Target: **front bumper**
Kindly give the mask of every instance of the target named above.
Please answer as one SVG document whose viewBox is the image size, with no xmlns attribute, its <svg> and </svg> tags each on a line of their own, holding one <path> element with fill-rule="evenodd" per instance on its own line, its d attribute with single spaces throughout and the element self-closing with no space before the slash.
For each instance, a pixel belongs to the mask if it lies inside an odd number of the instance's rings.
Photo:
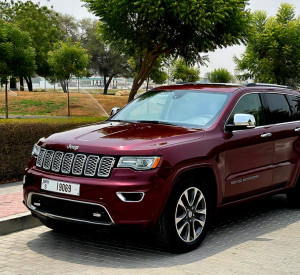
<svg viewBox="0 0 300 275">
<path fill-rule="evenodd" d="M 138 225 L 145 227 L 153 225 L 157 220 L 162 210 L 167 197 L 168 189 L 167 179 L 170 172 L 169 168 L 159 168 L 154 170 L 144 171 L 135 171 L 131 169 L 115 168 L 109 178 L 105 179 L 78 177 L 59 175 L 39 170 L 33 167 L 26 170 L 25 174 L 26 178 L 24 185 L 24 200 L 25 204 L 32 213 L 40 216 L 69 221 L 91 224 L 112 225 L 112 224 L 121 225 Z M 41 189 L 41 184 L 42 178 L 80 184 L 80 196 L 75 196 L 47 191 Z M 142 199 L 135 202 L 128 202 L 121 199 L 118 195 L 121 192 L 139 192 L 143 193 Z"/>
</svg>

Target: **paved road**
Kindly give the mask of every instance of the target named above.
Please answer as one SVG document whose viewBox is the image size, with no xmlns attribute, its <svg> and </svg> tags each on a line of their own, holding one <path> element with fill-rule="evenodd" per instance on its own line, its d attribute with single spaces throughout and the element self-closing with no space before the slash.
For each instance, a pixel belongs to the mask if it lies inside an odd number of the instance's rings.
<svg viewBox="0 0 300 275">
<path fill-rule="evenodd" d="M 289 209 L 285 197 L 280 195 L 260 201 L 229 209 L 218 215 L 207 237 L 201 247 L 196 250 L 186 254 L 176 255 L 157 250 L 152 244 L 152 240 L 144 234 L 128 233 L 113 230 L 87 234 L 79 233 L 69 235 L 55 233 L 43 226 L 0 237 L 0 274 L 132 274 L 256 274 L 300 274 L 300 210 Z"/>
</svg>

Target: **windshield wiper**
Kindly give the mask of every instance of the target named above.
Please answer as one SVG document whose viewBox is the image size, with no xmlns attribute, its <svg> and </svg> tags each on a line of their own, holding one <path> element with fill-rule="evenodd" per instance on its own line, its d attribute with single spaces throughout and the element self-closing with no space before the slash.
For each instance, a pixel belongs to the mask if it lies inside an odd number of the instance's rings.
<svg viewBox="0 0 300 275">
<path fill-rule="evenodd" d="M 158 124 L 166 125 L 179 126 L 173 123 L 163 121 L 153 120 L 138 120 L 134 122 L 143 123 Z"/>
</svg>

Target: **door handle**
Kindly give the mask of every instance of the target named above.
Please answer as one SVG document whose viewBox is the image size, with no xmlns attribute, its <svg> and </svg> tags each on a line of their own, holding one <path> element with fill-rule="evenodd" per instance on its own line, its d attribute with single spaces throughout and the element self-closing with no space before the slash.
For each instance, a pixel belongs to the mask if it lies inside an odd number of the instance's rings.
<svg viewBox="0 0 300 275">
<path fill-rule="evenodd" d="M 299 127 L 295 128 L 294 132 L 295 131 L 296 132 L 300 132 L 300 128 Z"/>
<path fill-rule="evenodd" d="M 266 133 L 261 135 L 262 138 L 271 137 L 272 135 L 272 133 Z M 299 129 L 299 131 L 300 131 L 300 130 Z"/>
</svg>

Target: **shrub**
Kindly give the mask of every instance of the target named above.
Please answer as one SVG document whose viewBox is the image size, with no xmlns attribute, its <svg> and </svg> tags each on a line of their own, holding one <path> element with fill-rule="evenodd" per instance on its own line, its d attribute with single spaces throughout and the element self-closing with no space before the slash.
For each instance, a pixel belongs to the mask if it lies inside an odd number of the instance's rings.
<svg viewBox="0 0 300 275">
<path fill-rule="evenodd" d="M 8 120 L 0 119 L 0 184 L 6 182 L 14 180 L 21 180 L 25 168 L 29 160 L 33 146 L 41 137 L 46 137 L 54 133 L 69 130 L 85 124 L 98 122 L 105 119 L 104 117 L 100 118 L 74 117 L 76 118 L 57 118 L 35 119 L 10 119 Z"/>
</svg>

